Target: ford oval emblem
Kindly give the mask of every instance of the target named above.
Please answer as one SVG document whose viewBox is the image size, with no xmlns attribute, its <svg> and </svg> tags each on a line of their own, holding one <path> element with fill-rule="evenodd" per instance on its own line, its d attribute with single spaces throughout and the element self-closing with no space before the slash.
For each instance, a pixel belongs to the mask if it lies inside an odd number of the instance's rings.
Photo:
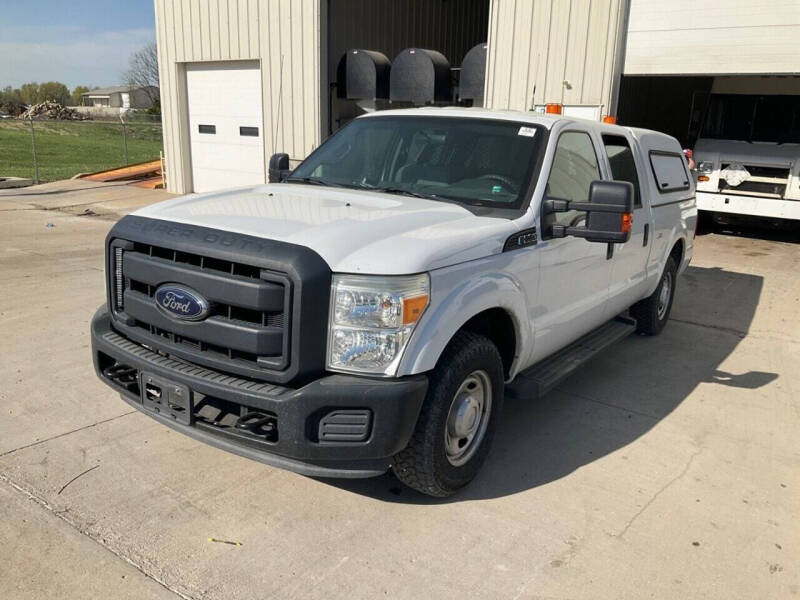
<svg viewBox="0 0 800 600">
<path fill-rule="evenodd" d="M 175 284 L 164 284 L 156 289 L 154 298 L 157 305 L 168 316 L 183 320 L 195 321 L 203 319 L 208 315 L 210 307 L 209 302 L 197 292 L 187 287 Z"/>
</svg>

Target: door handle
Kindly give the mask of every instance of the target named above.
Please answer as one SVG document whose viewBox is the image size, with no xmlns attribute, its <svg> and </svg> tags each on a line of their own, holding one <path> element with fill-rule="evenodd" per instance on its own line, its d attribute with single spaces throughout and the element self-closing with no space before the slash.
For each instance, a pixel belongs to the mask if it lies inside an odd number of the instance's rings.
<svg viewBox="0 0 800 600">
<path fill-rule="evenodd" d="M 649 239 L 649 223 L 645 223 L 644 227 L 643 246 L 647 246 Z"/>
</svg>

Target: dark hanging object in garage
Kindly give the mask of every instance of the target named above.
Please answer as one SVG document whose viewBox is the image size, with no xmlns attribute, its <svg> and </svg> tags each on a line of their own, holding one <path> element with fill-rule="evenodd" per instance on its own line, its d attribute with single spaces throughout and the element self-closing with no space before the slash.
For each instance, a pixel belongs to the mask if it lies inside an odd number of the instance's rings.
<svg viewBox="0 0 800 600">
<path fill-rule="evenodd" d="M 408 48 L 399 53 L 392 65 L 390 79 L 390 100 L 420 103 L 440 102 L 452 100 L 450 77 L 450 65 L 446 57 L 437 51 L 415 48 Z"/>
<path fill-rule="evenodd" d="M 375 51 L 359 49 L 350 49 L 342 56 L 337 67 L 337 94 L 339 98 L 344 98 L 354 100 L 373 99 L 389 99 L 389 81 L 391 66 L 390 60 L 382 53 Z"/>
<path fill-rule="evenodd" d="M 470 99 L 482 103 L 484 99 L 485 87 L 485 80 L 487 53 L 487 44 L 483 43 L 475 46 L 468 51 L 463 60 L 461 65 L 459 89 L 459 98 L 462 100 Z"/>
</svg>

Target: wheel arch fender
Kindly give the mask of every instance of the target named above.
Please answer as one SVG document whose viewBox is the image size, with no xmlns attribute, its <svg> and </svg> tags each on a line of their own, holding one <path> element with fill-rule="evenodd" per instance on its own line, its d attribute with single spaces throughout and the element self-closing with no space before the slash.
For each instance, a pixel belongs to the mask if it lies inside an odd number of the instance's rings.
<svg viewBox="0 0 800 600">
<path fill-rule="evenodd" d="M 515 374 L 524 350 L 529 350 L 532 342 L 532 328 L 528 325 L 526 296 L 521 284 L 507 273 L 496 272 L 482 273 L 470 276 L 464 269 L 445 273 L 432 275 L 432 300 L 413 334 L 399 365 L 397 376 L 427 372 L 434 368 L 447 345 L 462 328 L 477 316 L 488 311 L 502 310 L 509 318 L 513 326 L 515 340 L 512 360 L 507 366 L 507 377 Z"/>
<path fill-rule="evenodd" d="M 687 257 L 691 258 L 693 247 L 691 243 L 691 235 L 686 232 L 684 225 L 674 227 L 671 231 L 669 241 L 658 254 L 657 272 L 652 273 L 647 292 L 648 297 L 657 288 L 667 264 L 667 261 L 671 256 L 676 255 L 676 264 L 679 274 L 685 269 Z"/>
<path fill-rule="evenodd" d="M 687 260 L 691 259 L 693 252 L 693 245 L 698 215 L 696 205 L 692 197 L 691 201 L 686 201 L 682 202 L 678 205 L 677 224 L 673 229 L 670 242 L 667 247 L 666 253 L 662 258 L 662 264 L 665 265 L 667 260 L 670 256 L 675 256 L 677 269 L 679 273 L 685 268 Z"/>
</svg>

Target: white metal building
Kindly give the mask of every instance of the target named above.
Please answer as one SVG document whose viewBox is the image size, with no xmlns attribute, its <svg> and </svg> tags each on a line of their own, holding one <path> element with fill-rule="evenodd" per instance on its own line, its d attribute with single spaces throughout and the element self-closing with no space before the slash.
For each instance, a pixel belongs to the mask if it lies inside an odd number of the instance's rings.
<svg viewBox="0 0 800 600">
<path fill-rule="evenodd" d="M 301 159 L 361 108 L 337 97 L 337 64 L 349 49 L 377 50 L 393 61 L 405 47 L 440 51 L 457 68 L 471 47 L 487 42 L 484 106 L 528 111 L 555 101 L 577 116 L 617 115 L 621 122 L 664 130 L 682 139 L 690 136 L 697 94 L 708 93 L 721 77 L 800 76 L 800 3 L 796 0 L 506 0 L 182 0 L 155 0 L 168 189 L 174 192 L 202 191 L 266 181 L 267 163 L 272 152 L 287 152 L 293 160 Z"/>
</svg>

